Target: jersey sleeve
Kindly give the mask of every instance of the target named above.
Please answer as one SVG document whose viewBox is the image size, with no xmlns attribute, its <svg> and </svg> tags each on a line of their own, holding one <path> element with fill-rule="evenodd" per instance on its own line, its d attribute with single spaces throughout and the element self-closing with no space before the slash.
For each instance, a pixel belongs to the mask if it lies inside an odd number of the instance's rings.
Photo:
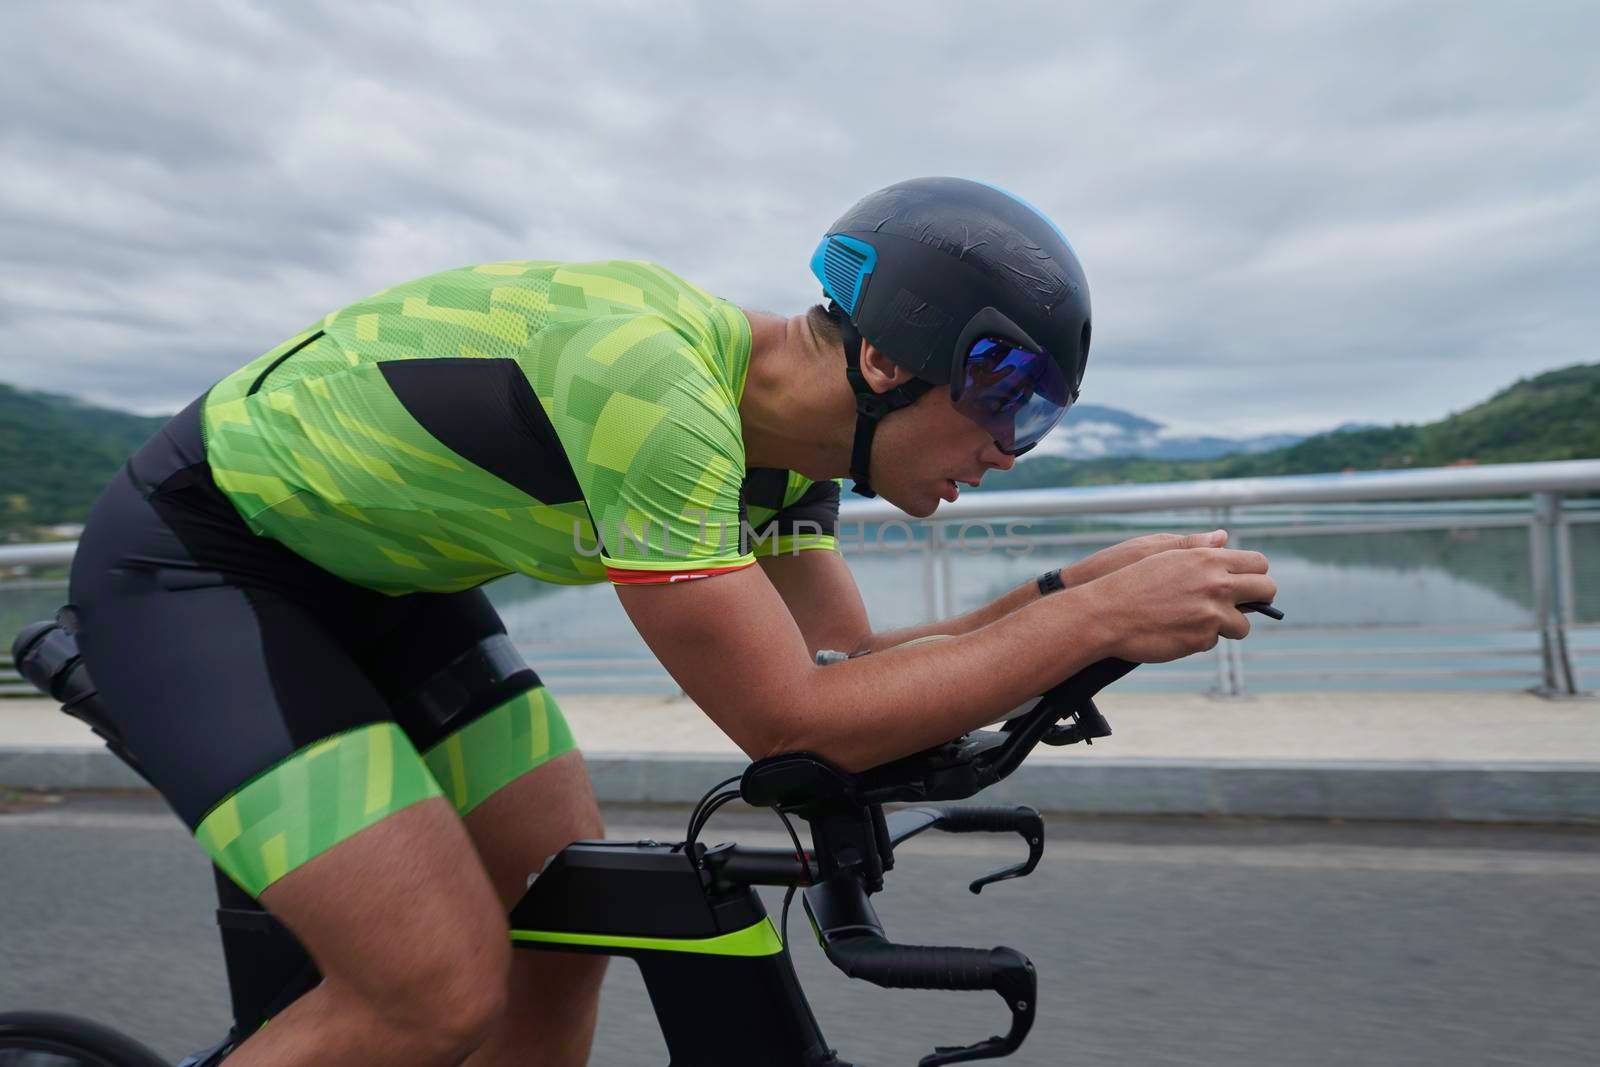
<svg viewBox="0 0 1600 1067">
<path fill-rule="evenodd" d="M 747 524 L 744 531 L 746 548 L 757 558 L 778 556 L 810 550 L 837 550 L 837 531 L 841 484 L 833 480 L 813 481 L 793 471 L 758 468 L 750 471 L 745 483 L 744 495 L 747 508 Z"/>
<path fill-rule="evenodd" d="M 553 331 L 545 343 L 581 346 L 582 354 L 570 353 L 559 364 L 570 369 L 553 384 L 554 423 L 583 494 L 599 543 L 600 559 L 614 584 L 654 584 L 701 578 L 751 565 L 755 560 L 741 543 L 740 489 L 744 473 L 744 451 L 736 397 L 715 364 L 663 321 L 648 316 L 595 320 L 572 332 Z"/>
</svg>

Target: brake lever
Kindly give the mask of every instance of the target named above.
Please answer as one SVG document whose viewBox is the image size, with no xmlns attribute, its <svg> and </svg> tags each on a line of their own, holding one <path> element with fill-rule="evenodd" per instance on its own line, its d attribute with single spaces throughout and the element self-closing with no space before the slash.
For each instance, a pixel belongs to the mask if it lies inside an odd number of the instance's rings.
<svg viewBox="0 0 1600 1067">
<path fill-rule="evenodd" d="M 1029 848 L 1027 861 L 994 871 L 971 882 L 968 889 L 974 894 L 979 894 L 985 885 L 1026 876 L 1036 869 L 1044 850 L 1044 825 L 1038 811 L 1028 806 L 1019 805 L 1012 807 L 947 807 L 914 809 L 934 815 L 930 827 L 949 833 L 1001 833 L 1014 832 L 1020 835 Z"/>
<path fill-rule="evenodd" d="M 1058 747 L 1082 742 L 1091 746 L 1095 738 L 1111 736 L 1112 730 L 1108 721 L 1093 702 L 1093 698 L 1085 699 L 1082 706 L 1071 713 L 1072 723 L 1052 726 L 1040 736 L 1041 743 Z M 1269 602 L 1244 602 L 1237 605 L 1238 610 L 1244 613 L 1256 612 L 1278 621 L 1284 620 L 1284 613 Z"/>
<path fill-rule="evenodd" d="M 1058 747 L 1081 742 L 1092 745 L 1093 739 L 1111 736 L 1113 731 L 1108 721 L 1091 698 L 1084 701 L 1083 705 L 1072 713 L 1072 723 L 1052 726 L 1040 738 L 1042 743 Z"/>
</svg>

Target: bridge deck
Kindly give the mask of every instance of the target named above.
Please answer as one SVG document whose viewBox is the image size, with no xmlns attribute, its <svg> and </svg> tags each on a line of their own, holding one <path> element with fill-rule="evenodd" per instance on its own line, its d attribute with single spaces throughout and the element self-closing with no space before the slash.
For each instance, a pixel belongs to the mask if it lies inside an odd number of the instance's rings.
<svg viewBox="0 0 1600 1067">
<path fill-rule="evenodd" d="M 1099 702 L 1117 733 L 1096 747 L 1095 756 L 1162 760 L 1365 761 L 1437 761 L 1475 763 L 1519 761 L 1600 762 L 1600 697 L 1550 701 L 1525 692 L 1410 692 L 1277 693 L 1224 701 L 1200 695 L 1107 692 Z M 646 696 L 571 695 L 560 700 L 582 748 L 593 755 L 634 754 L 735 755 L 735 748 L 690 701 Z M 45 700 L 10 700 L 0 703 L 0 750 L 100 744 L 87 729 Z M 1033 758 L 1040 760 L 1083 758 L 1076 749 L 1040 749 Z"/>
</svg>

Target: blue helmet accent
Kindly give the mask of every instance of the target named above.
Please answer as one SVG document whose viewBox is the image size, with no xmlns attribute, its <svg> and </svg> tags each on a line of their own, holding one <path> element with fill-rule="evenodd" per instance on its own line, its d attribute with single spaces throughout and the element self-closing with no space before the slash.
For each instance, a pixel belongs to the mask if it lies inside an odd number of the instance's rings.
<svg viewBox="0 0 1600 1067">
<path fill-rule="evenodd" d="M 853 315 L 865 286 L 877 263 L 877 251 L 864 241 L 841 235 L 829 235 L 819 243 L 810 263 L 811 270 L 822 284 L 825 294 L 849 315 Z"/>
</svg>

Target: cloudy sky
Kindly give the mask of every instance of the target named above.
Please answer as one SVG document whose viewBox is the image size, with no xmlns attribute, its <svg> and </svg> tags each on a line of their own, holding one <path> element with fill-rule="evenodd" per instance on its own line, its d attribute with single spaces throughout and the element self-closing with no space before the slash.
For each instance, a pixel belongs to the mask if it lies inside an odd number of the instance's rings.
<svg viewBox="0 0 1600 1067">
<path fill-rule="evenodd" d="M 454 265 L 509 258 L 649 257 L 746 306 L 794 313 L 818 296 L 806 262 L 823 228 L 861 194 L 907 176 L 943 173 L 981 178 L 1015 190 L 1051 213 L 1072 238 L 1089 274 L 1097 322 L 1085 398 L 1160 419 L 1183 431 L 1232 434 L 1436 418 L 1540 369 L 1600 359 L 1600 6 L 1592 3 L 866 4 L 589 3 L 93 3 L 11 1 L 0 51 L 0 381 L 146 411 L 175 410 L 223 374 L 335 307 L 392 283 Z"/>
</svg>

